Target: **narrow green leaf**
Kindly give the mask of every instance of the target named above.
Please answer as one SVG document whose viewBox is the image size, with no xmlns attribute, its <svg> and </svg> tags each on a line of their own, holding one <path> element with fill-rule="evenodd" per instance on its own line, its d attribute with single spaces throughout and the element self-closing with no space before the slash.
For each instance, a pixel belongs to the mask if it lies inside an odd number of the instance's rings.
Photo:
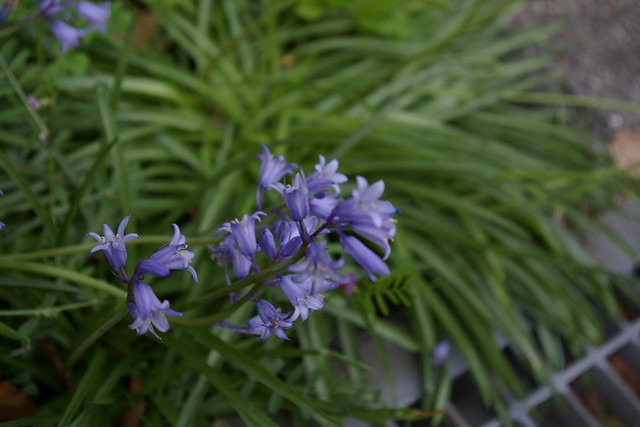
<svg viewBox="0 0 640 427">
<path fill-rule="evenodd" d="M 214 387 L 215 387 L 228 398 L 230 403 L 245 422 L 251 425 L 260 426 L 270 426 L 275 427 L 278 425 L 272 421 L 268 415 L 259 408 L 251 401 L 244 397 L 230 384 L 211 367 L 206 362 L 201 355 L 194 351 L 191 345 L 185 343 L 183 339 L 178 338 L 170 334 L 162 338 L 162 343 L 173 350 L 185 359 L 188 364 L 194 367 L 208 379 Z M 208 333 L 204 331 L 199 331 L 203 336 Z M 192 332 L 193 328 L 188 331 Z"/>
<path fill-rule="evenodd" d="M 262 383 L 294 404 L 302 410 L 307 412 L 317 421 L 324 425 L 339 425 L 336 421 L 321 411 L 311 405 L 295 390 L 285 383 L 262 365 L 250 358 L 244 353 L 234 348 L 207 331 L 196 328 L 191 328 L 185 331 L 192 335 L 199 341 L 207 346 L 215 349 L 221 353 L 229 363 L 244 371 L 246 374 Z"/>
</svg>

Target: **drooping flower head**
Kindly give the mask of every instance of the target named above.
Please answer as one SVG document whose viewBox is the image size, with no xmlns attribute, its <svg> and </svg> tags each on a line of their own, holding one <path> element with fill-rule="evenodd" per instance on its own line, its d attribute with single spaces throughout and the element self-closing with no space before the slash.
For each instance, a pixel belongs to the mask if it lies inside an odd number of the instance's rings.
<svg viewBox="0 0 640 427">
<path fill-rule="evenodd" d="M 282 195 L 291 217 L 295 221 L 301 221 L 308 217 L 309 211 L 309 201 L 308 196 L 309 192 L 306 179 L 303 173 L 296 173 L 292 185 L 285 185 L 281 183 L 276 183 L 272 185 Z"/>
<path fill-rule="evenodd" d="M 334 289 L 341 283 L 347 281 L 347 278 L 337 272 L 344 267 L 344 259 L 333 262 L 322 243 L 314 242 L 309 245 L 304 261 L 298 264 L 289 267 L 288 271 L 295 273 L 294 280 L 298 282 L 309 280 L 311 284 L 311 294 L 317 294 Z"/>
<path fill-rule="evenodd" d="M 138 234 L 133 233 L 125 235 L 125 229 L 131 216 L 127 216 L 120 222 L 115 235 L 109 225 L 103 224 L 103 230 L 104 236 L 99 236 L 98 234 L 91 232 L 87 234 L 95 239 L 99 244 L 91 249 L 89 255 L 101 250 L 104 251 L 107 260 L 114 270 L 120 270 L 126 264 L 127 258 L 126 242 L 130 240 L 138 238 Z"/>
<path fill-rule="evenodd" d="M 398 211 L 390 202 L 379 199 L 384 190 L 384 182 L 380 180 L 370 186 L 365 178 L 357 176 L 358 188 L 352 192 L 352 196 L 338 205 L 332 214 L 340 223 L 348 223 L 350 229 L 359 235 L 368 239 L 380 246 L 384 251 L 384 259 L 387 259 L 390 253 L 390 247 L 388 242 L 394 238 L 396 230 L 394 216 Z"/>
<path fill-rule="evenodd" d="M 269 189 L 271 185 L 277 182 L 286 174 L 290 173 L 297 168 L 297 164 L 291 163 L 287 164 L 283 156 L 273 156 L 266 145 L 262 144 L 262 154 L 256 156 L 262 161 L 259 176 L 259 186 L 264 189 Z"/>
<path fill-rule="evenodd" d="M 39 9 L 43 16 L 50 17 L 61 13 L 70 6 L 71 2 L 70 0 L 42 0 L 39 5 Z"/>
<path fill-rule="evenodd" d="M 255 222 L 260 221 L 260 217 L 266 215 L 266 213 L 259 211 L 251 215 L 244 214 L 241 220 L 237 220 L 225 223 L 220 227 L 216 233 L 216 236 L 222 232 L 230 233 L 237 248 L 243 255 L 251 257 L 257 252 L 257 244 L 255 232 Z"/>
<path fill-rule="evenodd" d="M 133 294 L 133 299 L 128 299 L 127 303 L 131 315 L 134 321 L 128 328 L 136 330 L 138 335 L 145 334 L 148 330 L 155 336 L 159 338 L 154 328 L 155 327 L 161 332 L 167 332 L 169 328 L 169 323 L 166 316 L 180 317 L 183 314 L 170 309 L 169 301 L 160 302 L 150 286 L 145 283 L 139 282 L 134 285 Z"/>
<path fill-rule="evenodd" d="M 17 3 L 17 0 L 4 0 L 0 6 L 0 22 L 4 21 L 9 15 Z"/>
<path fill-rule="evenodd" d="M 37 15 L 39 14 L 50 26 L 52 32 L 62 46 L 61 50 L 58 54 L 63 54 L 69 49 L 78 46 L 82 38 L 86 35 L 95 31 L 106 32 L 106 22 L 110 15 L 110 2 L 106 1 L 100 5 L 85 1 L 57 0 L 42 0 L 39 5 Z M 90 26 L 83 25 L 82 21 L 88 22 Z"/>
<path fill-rule="evenodd" d="M 261 209 L 264 190 L 270 189 L 272 185 L 279 181 L 284 175 L 291 173 L 298 166 L 292 163 L 286 164 L 285 160 L 283 156 L 273 156 L 267 146 L 262 143 L 262 154 L 257 156 L 261 161 L 261 166 L 258 181 L 258 187 L 256 197 L 256 205 L 258 209 Z"/>
<path fill-rule="evenodd" d="M 219 325 L 236 332 L 250 334 L 259 335 L 261 340 L 265 339 L 272 335 L 275 335 L 280 338 L 285 340 L 289 340 L 284 331 L 292 327 L 293 322 L 288 319 L 288 314 L 283 314 L 276 309 L 271 303 L 262 298 L 257 304 L 258 315 L 249 319 L 246 326 L 242 327 L 238 327 L 230 325 L 224 322 Z"/>
<path fill-rule="evenodd" d="M 60 54 L 64 54 L 69 48 L 78 47 L 81 38 L 87 33 L 83 30 L 77 29 L 62 21 L 58 21 L 52 22 L 50 28 L 53 33 L 61 44 L 61 49 Z"/>
<path fill-rule="evenodd" d="M 309 192 L 314 193 L 321 191 L 331 186 L 339 194 L 339 184 L 346 182 L 348 179 L 344 174 L 336 172 L 339 166 L 338 161 L 334 159 L 327 163 L 323 155 L 319 155 L 319 163 L 315 165 L 315 171 L 309 176 L 308 181 Z"/>
<path fill-rule="evenodd" d="M 347 251 L 358 265 L 359 265 L 368 273 L 371 280 L 376 281 L 375 274 L 386 276 L 390 274 L 390 270 L 384 261 L 376 254 L 358 239 L 353 236 L 347 236 L 339 230 L 338 235 L 343 248 Z"/>
<path fill-rule="evenodd" d="M 312 292 L 312 283 L 309 278 L 298 281 L 294 274 L 280 277 L 276 283 L 280 288 L 294 308 L 294 312 L 288 320 L 292 322 L 300 317 L 301 321 L 305 321 L 311 312 L 321 309 L 323 305 L 324 298 L 321 294 Z"/>
<path fill-rule="evenodd" d="M 110 16 L 110 3 L 106 2 L 101 5 L 94 4 L 86 1 L 78 1 L 76 8 L 77 13 L 88 21 L 91 25 L 91 29 L 96 29 L 102 32 L 106 32 L 106 22 Z"/>
<path fill-rule="evenodd" d="M 187 248 L 185 236 L 181 234 L 179 228 L 176 224 L 172 224 L 174 231 L 173 239 L 165 246 L 154 253 L 147 259 L 142 260 L 137 263 L 136 272 L 136 276 L 141 276 L 147 273 L 157 277 L 165 277 L 169 275 L 171 270 L 188 270 L 191 274 L 195 282 L 198 283 L 197 274 L 190 264 L 194 256 L 193 252 L 185 250 Z"/>
</svg>

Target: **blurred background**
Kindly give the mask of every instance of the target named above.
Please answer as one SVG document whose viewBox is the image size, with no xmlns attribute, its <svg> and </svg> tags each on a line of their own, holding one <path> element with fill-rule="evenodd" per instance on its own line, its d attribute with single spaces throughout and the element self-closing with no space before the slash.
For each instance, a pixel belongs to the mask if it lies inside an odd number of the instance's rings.
<svg viewBox="0 0 640 427">
<path fill-rule="evenodd" d="M 640 160 L 640 5 L 634 0 L 460 0 L 226 0 L 125 0 L 112 3 L 105 33 L 93 32 L 63 54 L 47 20 L 31 16 L 39 1 L 3 2 L 12 10 L 0 27 L 0 220 L 7 224 L 0 232 L 0 419 L 11 425 L 259 425 L 268 418 L 280 425 L 405 425 L 633 425 L 640 417 L 640 334 L 638 281 L 634 272 L 639 245 L 637 164 Z M 127 231 L 145 237 L 129 249 L 130 260 L 145 256 L 170 237 L 170 223 L 178 223 L 190 246 L 201 283 L 195 286 L 182 274 L 157 282 L 156 290 L 178 307 L 224 285 L 224 270 L 213 262 L 208 248 L 219 225 L 253 210 L 261 144 L 309 170 L 321 155 L 339 160 L 341 173 L 385 182 L 384 197 L 400 209 L 388 277 L 372 283 L 363 274 L 351 296 L 337 289 L 313 316 L 292 330 L 290 342 L 237 335 L 218 327 L 196 328 L 177 324 L 160 340 L 136 336 L 116 314 L 124 302 L 106 286 L 118 284 L 101 256 L 86 257 L 93 245 L 85 235 L 132 214 Z M 184 312 L 186 317 L 204 317 L 227 307 L 225 300 Z"/>
</svg>

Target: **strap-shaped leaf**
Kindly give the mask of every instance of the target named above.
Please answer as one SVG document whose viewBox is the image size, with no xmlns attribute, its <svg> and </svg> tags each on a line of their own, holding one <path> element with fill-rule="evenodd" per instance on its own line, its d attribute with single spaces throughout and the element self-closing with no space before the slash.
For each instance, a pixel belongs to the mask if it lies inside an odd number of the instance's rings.
<svg viewBox="0 0 640 427">
<path fill-rule="evenodd" d="M 189 365 L 196 369 L 210 381 L 212 385 L 228 398 L 231 405 L 237 412 L 237 413 L 248 425 L 277 427 L 277 424 L 263 411 L 252 402 L 243 396 L 210 366 L 206 362 L 202 355 L 195 351 L 191 345 L 171 334 L 166 334 L 161 342 L 184 358 Z"/>
<path fill-rule="evenodd" d="M 209 332 L 204 330 L 194 328 L 186 331 L 193 335 L 197 340 L 210 347 L 220 352 L 228 362 L 243 371 L 252 378 L 260 382 L 285 398 L 310 415 L 317 421 L 323 425 L 340 425 L 336 420 L 308 403 L 306 399 L 301 396 L 299 392 L 295 390 L 259 363 L 249 357 L 244 353 L 234 348 Z"/>
</svg>

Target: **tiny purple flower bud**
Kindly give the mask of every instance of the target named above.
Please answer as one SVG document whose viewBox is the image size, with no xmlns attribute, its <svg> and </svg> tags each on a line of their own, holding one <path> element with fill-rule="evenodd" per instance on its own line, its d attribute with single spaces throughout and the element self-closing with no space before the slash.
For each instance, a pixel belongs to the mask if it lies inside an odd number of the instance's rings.
<svg viewBox="0 0 640 427">
<path fill-rule="evenodd" d="M 443 363 L 447 358 L 450 352 L 450 345 L 449 341 L 444 340 L 437 343 L 433 351 L 432 356 L 432 361 L 435 365 L 439 365 Z"/>
<path fill-rule="evenodd" d="M 170 303 L 166 300 L 161 303 L 149 285 L 144 283 L 135 283 L 133 293 L 133 300 L 128 300 L 127 303 L 130 313 L 134 320 L 129 326 L 130 329 L 135 329 L 138 335 L 145 334 L 148 330 L 155 336 L 159 338 L 154 329 L 154 325 L 160 332 L 167 332 L 169 328 L 169 323 L 165 316 L 179 317 L 183 314 L 170 309 Z"/>
<path fill-rule="evenodd" d="M 266 228 L 263 232 L 260 239 L 260 246 L 261 248 L 269 258 L 274 259 L 277 253 L 276 245 L 274 236 L 270 229 Z"/>
<path fill-rule="evenodd" d="M 120 270 L 126 263 L 127 257 L 126 242 L 140 237 L 134 233 L 125 235 L 124 232 L 131 216 L 127 216 L 120 222 L 115 235 L 109 225 L 105 224 L 103 226 L 104 237 L 92 232 L 87 234 L 97 240 L 99 244 L 90 250 L 90 255 L 100 250 L 104 251 L 106 257 L 113 269 Z"/>
<path fill-rule="evenodd" d="M 351 272 L 346 275 L 346 276 L 348 280 L 347 282 L 341 283 L 338 285 L 342 288 L 343 288 L 346 295 L 352 295 L 355 290 L 357 282 L 356 283 L 356 278 L 355 273 Z"/>
<path fill-rule="evenodd" d="M 99 30 L 104 33 L 106 29 L 105 21 L 110 17 L 110 3 L 106 2 L 101 5 L 97 5 L 86 1 L 81 1 L 77 3 L 76 9 L 79 15 L 81 16 L 91 23 L 92 27 Z"/>
<path fill-rule="evenodd" d="M 42 105 L 40 101 L 32 95 L 29 95 L 27 98 L 28 103 L 36 110 L 40 109 Z"/>
</svg>

